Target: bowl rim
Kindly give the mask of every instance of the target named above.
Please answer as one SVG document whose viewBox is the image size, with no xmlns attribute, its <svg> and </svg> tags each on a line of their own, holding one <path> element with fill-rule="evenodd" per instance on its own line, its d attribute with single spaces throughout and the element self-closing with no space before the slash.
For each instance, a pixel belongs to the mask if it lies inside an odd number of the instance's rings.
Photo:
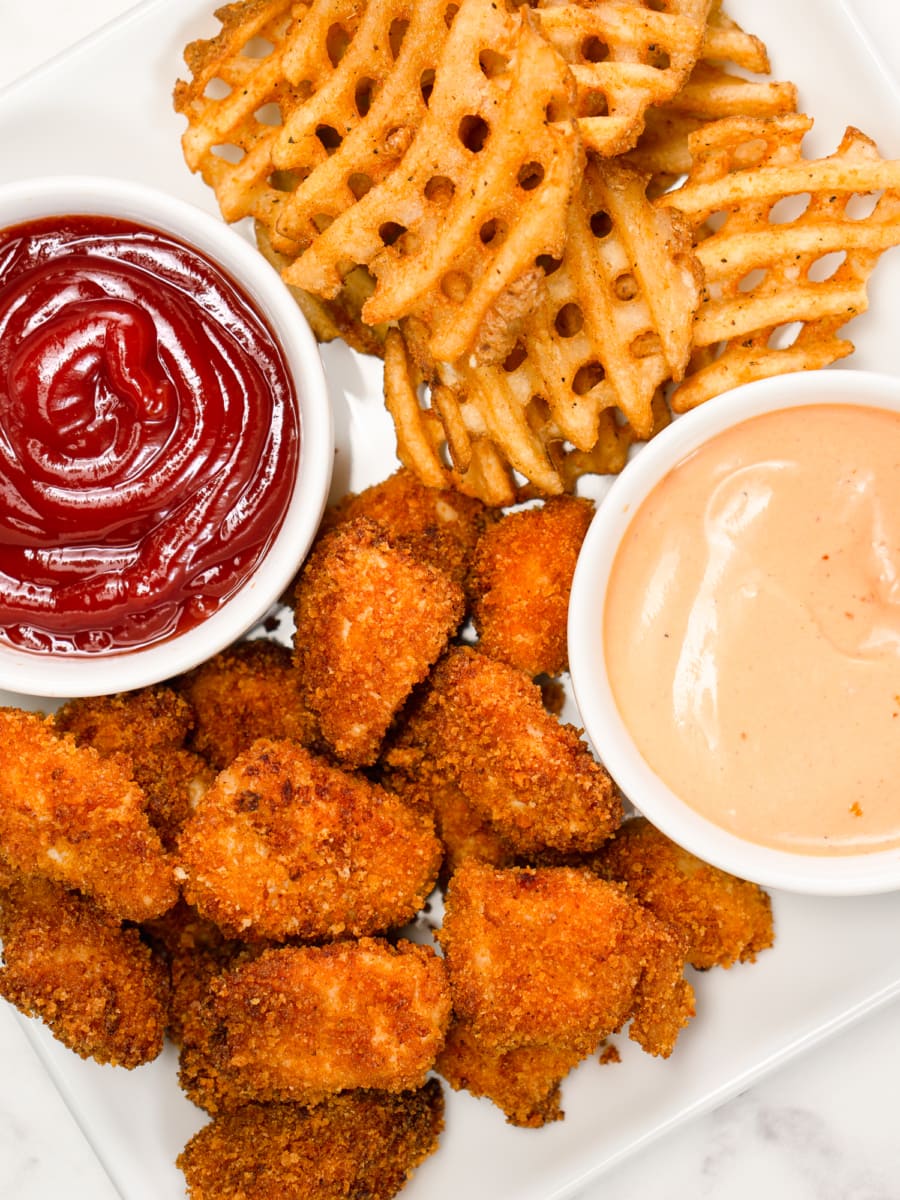
<svg viewBox="0 0 900 1200">
<path fill-rule="evenodd" d="M 679 845 L 713 865 L 764 886 L 808 894 L 831 895 L 875 894 L 900 889 L 900 847 L 854 854 L 821 856 L 783 850 L 740 838 L 695 811 L 655 774 L 640 754 L 616 706 L 607 677 L 603 643 L 605 604 L 609 577 L 618 547 L 640 504 L 658 482 L 695 449 L 729 428 L 766 413 L 814 405 L 851 405 L 900 412 L 900 377 L 865 370 L 843 368 L 786 374 L 744 384 L 677 418 L 631 459 L 600 502 L 581 549 L 574 574 L 568 617 L 569 662 L 574 697 L 587 736 L 596 754 L 635 809 Z"/>
<path fill-rule="evenodd" d="M 151 646 L 99 655 L 52 655 L 0 646 L 0 687 L 22 697 L 56 698 L 110 694 L 155 684 L 185 672 L 225 648 L 257 624 L 288 587 L 315 536 L 327 500 L 334 458 L 334 424 L 323 364 L 309 324 L 276 271 L 241 233 L 202 208 L 147 185 L 98 175 L 63 174 L 42 176 L 0 185 L 0 229 L 48 216 L 97 215 L 130 220 L 172 235 L 207 256 L 240 287 L 269 326 L 283 354 L 294 385 L 300 428 L 300 450 L 294 486 L 280 529 L 260 563 L 232 597 L 199 625 Z"/>
</svg>

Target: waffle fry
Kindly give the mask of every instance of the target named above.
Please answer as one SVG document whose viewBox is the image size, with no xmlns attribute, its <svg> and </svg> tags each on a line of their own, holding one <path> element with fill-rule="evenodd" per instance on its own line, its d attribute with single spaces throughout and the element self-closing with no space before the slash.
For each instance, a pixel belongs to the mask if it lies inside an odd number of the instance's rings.
<svg viewBox="0 0 900 1200">
<path fill-rule="evenodd" d="M 559 4 L 554 0 L 539 0 L 535 11 L 541 30 L 570 65 L 577 85 L 577 107 L 579 131 L 587 147 L 604 156 L 619 155 L 632 147 L 641 131 L 647 108 L 670 101 L 685 81 L 700 55 L 710 0 L 671 0 L 656 11 L 639 0 L 608 0 L 598 3 Z"/>
<path fill-rule="evenodd" d="M 696 249 L 706 276 L 705 294 L 694 327 L 695 358 L 688 375 L 669 398 L 674 411 L 683 412 L 739 383 L 785 372 L 823 367 L 851 353 L 852 343 L 837 335 L 848 320 L 867 309 L 866 282 L 882 251 L 900 242 L 900 161 L 882 160 L 873 141 L 855 129 L 848 128 L 836 153 L 819 160 L 805 160 L 800 143 L 812 125 L 811 117 L 797 114 L 768 119 L 731 118 L 705 126 L 689 138 L 694 165 L 687 183 L 657 200 L 660 207 L 679 209 L 691 222 L 699 239 Z M 868 215 L 856 215 L 853 207 L 862 196 L 879 195 Z M 791 199 L 804 210 L 784 220 L 775 206 Z M 720 214 L 722 219 L 716 231 L 704 237 L 709 220 Z M 801 326 L 793 342 L 789 338 L 791 325 Z"/>
<path fill-rule="evenodd" d="M 364 319 L 372 324 L 414 315 L 428 327 L 431 353 L 436 360 L 453 361 L 473 351 L 480 328 L 499 305 L 504 326 L 534 304 L 535 259 L 542 254 L 559 254 L 565 236 L 565 213 L 577 166 L 577 141 L 573 121 L 565 119 L 570 99 L 570 75 L 564 62 L 521 11 L 508 13 L 489 0 L 463 0 L 445 43 L 424 118 L 398 168 L 331 224 L 283 275 L 286 281 L 328 299 L 340 290 L 344 264 L 367 265 L 377 280 L 376 291 L 363 308 Z"/>
</svg>

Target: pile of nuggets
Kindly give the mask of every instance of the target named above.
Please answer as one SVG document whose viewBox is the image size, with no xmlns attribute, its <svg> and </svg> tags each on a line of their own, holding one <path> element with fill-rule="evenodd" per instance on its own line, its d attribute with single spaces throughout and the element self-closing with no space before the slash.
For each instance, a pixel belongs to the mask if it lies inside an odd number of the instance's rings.
<svg viewBox="0 0 900 1200">
<path fill-rule="evenodd" d="M 154 1059 L 168 1036 L 180 1049 L 180 1087 L 211 1118 L 178 1158 L 193 1200 L 274 1200 L 283 1197 L 393 1196 L 437 1145 L 443 1121 L 442 1082 L 490 1099 L 514 1125 L 535 1127 L 561 1117 L 560 1084 L 568 1072 L 623 1028 L 647 1053 L 668 1057 L 696 1005 L 684 966 L 703 969 L 751 960 L 774 939 L 770 903 L 763 890 L 697 861 L 625 808 L 616 788 L 575 728 L 561 722 L 566 610 L 575 560 L 593 508 L 589 500 L 564 496 L 502 512 L 453 491 L 429 489 L 405 469 L 332 508 L 295 584 L 293 648 L 265 637 L 238 643 L 183 677 L 133 693 L 67 701 L 54 716 L 0 709 L 0 993 L 80 1055 L 130 1068 Z M 437 886 L 445 895 L 437 950 L 423 934 L 438 912 Z"/>
</svg>

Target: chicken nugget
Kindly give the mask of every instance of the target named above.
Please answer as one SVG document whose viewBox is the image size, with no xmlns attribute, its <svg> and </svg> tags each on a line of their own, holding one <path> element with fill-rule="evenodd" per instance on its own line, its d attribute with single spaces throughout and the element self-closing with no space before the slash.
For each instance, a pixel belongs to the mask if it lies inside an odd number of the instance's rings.
<svg viewBox="0 0 900 1200">
<path fill-rule="evenodd" d="M 316 738 L 315 720 L 301 700 L 298 677 L 289 648 L 268 639 L 255 639 L 233 645 L 187 674 L 174 681 L 173 685 L 190 704 L 195 714 L 196 722 L 190 745 L 218 770 L 222 770 L 259 738 L 292 739 L 309 746 Z"/>
<path fill-rule="evenodd" d="M 358 1197 L 368 1200 L 391 1200 L 403 1187 L 416 1167 L 436 1149 L 443 1124 L 443 1097 L 439 1081 L 431 1079 L 420 1089 L 395 1095 L 373 1091 L 358 1091 L 335 1097 L 312 1109 L 296 1104 L 247 1105 L 234 1112 L 219 1116 L 192 1137 L 176 1162 L 185 1175 L 190 1200 L 336 1200 Z"/>
<path fill-rule="evenodd" d="M 281 939 L 292 937 L 314 940 L 349 934 L 360 936 L 403 924 L 414 916 L 435 884 L 442 853 L 431 818 L 375 784 L 331 765 L 294 742 L 260 740 L 218 777 L 182 830 L 179 871 L 185 898 L 231 937 Z"/>
<path fill-rule="evenodd" d="M 415 558 L 409 551 L 392 545 L 380 525 L 366 518 L 355 518 L 326 535 L 311 554 L 301 574 L 296 596 L 295 661 L 299 671 L 302 700 L 316 716 L 322 734 L 337 757 L 353 767 L 373 764 L 392 719 L 413 688 L 425 676 L 462 620 L 465 605 L 462 589 L 442 571 Z"/>
<path fill-rule="evenodd" d="M 604 878 L 624 882 L 630 893 L 666 923 L 679 931 L 687 943 L 687 961 L 696 968 L 727 967 L 738 961 L 753 961 L 758 953 L 774 944 L 771 899 L 763 889 L 712 866 L 679 847 L 641 816 L 628 820 L 612 839 L 588 864 Z"/>
<path fill-rule="evenodd" d="M 24 873 L 41 875 L 87 894 L 115 917 L 139 921 L 162 914 L 175 903 L 178 895 L 173 866 L 147 816 L 145 795 L 118 758 L 103 759 L 93 747 L 78 747 L 72 737 L 57 732 L 53 719 L 11 708 L 0 709 L 0 845 L 8 865 Z"/>
<path fill-rule="evenodd" d="M 476 548 L 470 579 L 473 621 L 482 653 L 517 667 L 532 677 L 543 674 L 555 676 L 567 668 L 567 621 L 569 598 L 576 561 L 594 511 L 593 501 L 572 496 L 557 496 L 536 507 L 509 512 L 483 533 Z"/>
<path fill-rule="evenodd" d="M 479 500 L 454 490 L 428 487 L 408 468 L 401 468 L 385 480 L 357 494 L 350 494 L 326 514 L 325 523 L 330 526 L 359 517 L 369 517 L 381 526 L 393 545 L 408 549 L 415 557 L 442 570 L 464 587 L 478 538 L 495 517 L 495 511 L 488 508 Z"/>
<path fill-rule="evenodd" d="M 92 746 L 105 759 L 119 754 L 127 758 L 127 769 L 146 795 L 148 816 L 167 850 L 174 848 L 179 829 L 212 779 L 212 773 L 203 758 L 183 748 L 194 724 L 194 715 L 190 705 L 170 688 L 158 686 L 121 694 L 69 700 L 55 714 L 56 728 L 73 735 L 78 745 Z"/>
<path fill-rule="evenodd" d="M 522 672 L 466 646 L 451 649 L 432 672 L 427 685 L 410 706 L 384 754 L 385 778 L 415 780 L 421 793 L 454 784 L 517 854 L 525 856 L 549 849 L 578 853 L 596 849 L 618 828 L 622 818 L 622 801 L 614 784 L 574 727 L 563 724 L 543 707 L 540 689 Z"/>
<path fill-rule="evenodd" d="M 422 1086 L 442 1047 L 450 1019 L 450 995 L 442 961 L 430 948 L 403 941 L 394 946 L 382 939 L 365 939 L 312 947 L 281 947 L 265 950 L 251 961 L 243 961 L 211 979 L 204 1014 L 197 1014 L 185 1030 L 181 1082 L 190 1097 L 212 1114 L 248 1101 L 293 1101 L 313 1105 L 339 1092 L 368 1087 L 397 1093 Z"/>
<path fill-rule="evenodd" d="M 604 1038 L 631 1019 L 630 1035 L 649 1053 L 668 1056 L 679 1032 L 693 1014 L 693 990 L 683 977 L 684 949 L 678 937 L 618 886 L 599 879 L 588 870 L 563 867 L 499 869 L 469 861 L 454 874 L 448 889 L 443 927 L 437 935 L 443 949 L 455 1014 L 484 1046 L 501 1052 L 523 1046 L 552 1046 L 590 1054 Z"/>
<path fill-rule="evenodd" d="M 20 877 L 0 898 L 0 929 L 4 964 L 0 974 L 0 994 L 28 1016 L 42 1018 L 57 1039 L 82 1057 L 129 1068 L 151 1061 L 161 1052 L 167 1015 L 168 975 L 165 966 L 141 940 L 137 929 L 124 926 L 88 899 L 39 877 Z"/>
</svg>

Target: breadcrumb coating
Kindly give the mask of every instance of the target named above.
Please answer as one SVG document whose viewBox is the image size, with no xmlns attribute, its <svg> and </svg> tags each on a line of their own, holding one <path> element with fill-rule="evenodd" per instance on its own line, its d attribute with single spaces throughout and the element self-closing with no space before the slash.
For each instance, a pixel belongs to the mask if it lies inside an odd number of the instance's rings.
<svg viewBox="0 0 900 1200">
<path fill-rule="evenodd" d="M 294 742 L 260 740 L 220 774 L 184 827 L 180 841 L 180 872 L 185 899 L 230 937 L 282 940 L 290 937 L 311 940 L 382 932 L 411 920 L 435 885 L 442 854 L 431 818 L 366 779 L 338 769 Z"/>
<path fill-rule="evenodd" d="M 415 1168 L 436 1149 L 443 1126 L 443 1097 L 439 1081 L 432 1079 L 419 1089 L 394 1095 L 375 1091 L 358 1091 L 335 1097 L 311 1110 L 296 1104 L 247 1105 L 234 1112 L 220 1115 L 192 1137 L 176 1162 L 185 1175 L 188 1196 L 194 1200 L 389 1200 L 403 1188 Z"/>
<path fill-rule="evenodd" d="M 463 618 L 465 604 L 462 589 L 442 571 L 415 558 L 408 550 L 393 546 L 380 526 L 367 518 L 355 518 L 325 536 L 311 554 L 301 574 L 296 593 L 295 661 L 299 672 L 302 700 L 317 718 L 322 734 L 337 757 L 352 767 L 373 764 L 393 717 L 416 684 L 423 680 Z"/>
<path fill-rule="evenodd" d="M 532 677 L 543 674 L 555 676 L 567 668 L 567 621 L 569 597 L 577 558 L 594 511 L 593 501 L 583 498 L 558 495 L 535 507 L 509 512 L 482 534 L 475 552 L 470 579 L 473 623 L 477 632 L 480 652 L 520 669 Z"/>
<path fill-rule="evenodd" d="M 58 733 L 52 718 L 8 708 L 0 710 L 0 845 L 7 864 L 24 873 L 41 875 L 87 894 L 114 916 L 139 922 L 165 912 L 178 898 L 173 866 L 147 816 L 145 795 L 118 758 L 103 759 L 92 747 L 78 747 L 71 736 Z"/>
<path fill-rule="evenodd" d="M 563 724 L 543 707 L 540 689 L 523 673 L 465 646 L 452 648 L 434 669 L 427 684 L 406 712 L 383 757 L 387 780 L 414 780 L 418 792 L 438 794 L 452 783 L 515 852 L 525 856 L 550 848 L 564 852 L 587 852 L 600 846 L 622 822 L 622 802 L 616 787 L 574 727 Z"/>
<path fill-rule="evenodd" d="M 254 639 L 231 646 L 189 673 L 173 681 L 173 685 L 190 704 L 195 714 L 196 722 L 190 745 L 218 770 L 222 770 L 259 738 L 292 739 L 304 745 L 312 745 L 316 736 L 315 719 L 301 700 L 298 677 L 289 648 L 267 639 Z"/>
<path fill-rule="evenodd" d="M 758 953 L 774 944 L 771 898 L 762 888 L 711 866 L 678 846 L 642 817 L 635 817 L 624 824 L 613 839 L 588 863 L 602 877 L 623 882 L 632 894 L 666 923 L 679 931 L 687 945 L 687 961 L 696 968 L 728 967 L 737 962 L 754 961 Z"/>
<path fill-rule="evenodd" d="M 39 877 L 20 877 L 0 898 L 0 937 L 3 943 L 3 967 L 0 971 L 0 995 L 28 1016 L 42 1018 L 57 1039 L 82 1057 L 131 1069 L 154 1059 L 161 1053 L 167 1016 L 168 974 L 164 965 L 141 940 L 136 928 L 124 926 L 88 899 Z"/>
</svg>

